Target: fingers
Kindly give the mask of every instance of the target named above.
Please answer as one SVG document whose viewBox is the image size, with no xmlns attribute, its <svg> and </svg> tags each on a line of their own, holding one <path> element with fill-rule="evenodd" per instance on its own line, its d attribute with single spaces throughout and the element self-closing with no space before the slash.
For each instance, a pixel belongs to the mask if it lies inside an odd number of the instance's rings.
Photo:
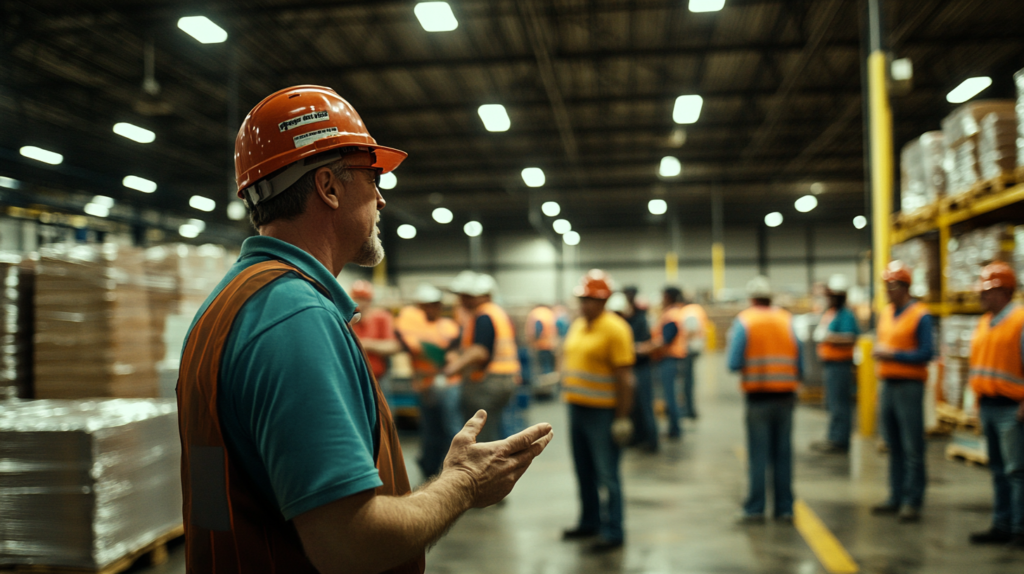
<svg viewBox="0 0 1024 574">
<path fill-rule="evenodd" d="M 553 430 L 531 444 L 526 448 L 522 449 L 508 457 L 511 462 L 514 471 L 525 470 L 532 462 L 534 458 L 540 455 L 553 438 Z"/>
<path fill-rule="evenodd" d="M 465 423 L 462 432 L 468 432 L 473 439 L 477 437 L 486 423 L 487 415 L 486 411 L 481 409 L 476 412 L 474 416 Z"/>
<path fill-rule="evenodd" d="M 510 454 L 517 453 L 525 449 L 546 435 L 550 434 L 553 431 L 551 425 L 547 423 L 540 423 L 521 431 L 505 440 L 503 449 L 506 454 Z"/>
</svg>

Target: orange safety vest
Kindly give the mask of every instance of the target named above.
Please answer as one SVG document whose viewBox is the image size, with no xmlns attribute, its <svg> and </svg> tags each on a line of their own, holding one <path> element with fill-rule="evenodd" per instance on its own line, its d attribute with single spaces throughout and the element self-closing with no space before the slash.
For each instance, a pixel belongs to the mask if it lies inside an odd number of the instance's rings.
<svg viewBox="0 0 1024 574">
<path fill-rule="evenodd" d="M 500 374 L 519 375 L 521 371 L 512 323 L 505 312 L 499 306 L 492 302 L 485 302 L 476 309 L 473 320 L 468 321 L 464 329 L 460 347 L 464 350 L 473 345 L 475 325 L 475 318 L 485 315 L 491 319 L 495 332 L 494 348 L 490 360 L 484 368 L 474 366 L 468 367 L 466 379 L 472 382 L 480 382 L 489 374 Z"/>
<path fill-rule="evenodd" d="M 422 343 L 430 343 L 442 349 L 448 349 L 459 336 L 459 326 L 451 319 L 442 317 L 433 322 L 428 321 L 425 313 L 417 307 L 409 306 L 402 309 L 395 323 L 395 327 L 410 351 L 414 373 L 413 389 L 419 392 L 431 386 L 435 377 L 441 372 L 441 368 L 428 358 L 422 351 Z M 459 377 L 448 377 L 448 384 L 458 383 Z"/>
<path fill-rule="evenodd" d="M 822 342 L 817 345 L 817 352 L 821 361 L 834 362 L 852 362 L 854 354 L 854 347 L 853 343 L 847 344 L 840 344 L 829 342 Z M 823 313 L 820 323 L 827 328 L 835 318 L 838 312 L 835 309 L 830 308 Z"/>
<path fill-rule="evenodd" d="M 799 386 L 799 344 L 792 332 L 792 315 L 784 309 L 772 307 L 753 306 L 739 313 L 738 319 L 745 329 L 746 337 L 746 344 L 741 382 L 742 390 L 747 393 L 775 392 L 780 393 L 795 392 Z"/>
<path fill-rule="evenodd" d="M 664 309 L 652 333 L 652 338 L 659 347 L 666 344 L 663 340 L 662 331 L 664 326 L 670 323 L 674 323 L 677 327 L 677 332 L 676 336 L 668 345 L 664 352 L 664 356 L 681 359 L 687 357 L 687 334 L 685 326 L 685 315 L 683 306 L 676 304 L 668 307 Z"/>
<path fill-rule="evenodd" d="M 699 326 L 698 336 L 702 338 L 707 337 L 708 326 L 710 322 L 705 309 L 700 305 L 693 303 L 683 306 L 683 320 L 684 320 L 690 317 L 695 317 Z"/>
<path fill-rule="evenodd" d="M 916 331 L 921 318 L 928 314 L 927 306 L 922 303 L 918 302 L 910 304 L 899 316 L 895 318 L 895 306 L 890 303 L 882 313 L 877 326 L 877 333 L 878 343 L 895 351 L 913 351 L 918 348 L 918 344 Z M 911 364 L 890 360 L 878 360 L 878 377 L 882 379 L 901 379 L 925 381 L 928 376 L 926 364 Z"/>
<path fill-rule="evenodd" d="M 539 350 L 551 350 L 555 349 L 557 340 L 557 330 L 554 312 L 549 308 L 545 306 L 539 306 L 530 311 L 526 320 L 526 327 L 525 332 L 527 340 L 534 349 Z M 539 321 L 542 325 L 542 329 L 539 336 L 536 335 L 536 325 Z"/>
<path fill-rule="evenodd" d="M 1024 400 L 1024 370 L 1021 353 L 1021 337 L 1024 326 L 1024 307 L 1016 307 L 995 328 L 990 325 L 992 313 L 985 314 L 981 319 L 976 329 L 971 347 L 970 362 L 970 383 L 977 396 L 1004 396 L 1019 402 Z"/>
<path fill-rule="evenodd" d="M 262 288 L 288 273 L 296 273 L 326 294 L 325 289 L 314 280 L 289 264 L 279 261 L 267 261 L 250 266 L 237 275 L 218 295 L 192 329 L 183 352 L 177 390 L 179 429 L 182 447 L 181 471 L 187 571 L 193 573 L 237 574 L 255 572 L 317 573 L 316 569 L 308 559 L 294 525 L 284 519 L 276 503 L 266 499 L 227 450 L 219 421 L 217 404 L 221 357 L 235 318 L 246 302 Z M 398 438 L 387 403 L 372 374 L 367 384 L 372 386 L 377 407 L 377 421 L 373 433 L 377 447 L 374 458 L 383 485 L 375 490 L 375 495 L 404 495 L 411 491 Z M 425 554 L 420 554 L 418 558 L 386 571 L 395 574 L 421 574 L 425 568 Z"/>
</svg>

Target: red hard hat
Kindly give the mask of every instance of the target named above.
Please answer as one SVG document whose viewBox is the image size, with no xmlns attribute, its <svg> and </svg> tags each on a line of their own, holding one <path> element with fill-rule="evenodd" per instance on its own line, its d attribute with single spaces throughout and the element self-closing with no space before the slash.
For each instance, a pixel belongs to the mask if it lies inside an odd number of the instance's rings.
<svg viewBox="0 0 1024 574">
<path fill-rule="evenodd" d="M 608 274 L 599 269 L 593 269 L 581 278 L 580 283 L 573 289 L 573 295 L 577 297 L 582 297 L 606 300 L 612 295 L 611 280 Z"/>
<path fill-rule="evenodd" d="M 408 156 L 406 152 L 378 145 L 353 107 L 331 88 L 312 85 L 300 85 L 275 92 L 254 107 L 242 122 L 235 143 L 235 171 L 238 197 L 248 199 L 252 205 L 269 199 L 288 188 L 309 171 L 336 161 L 344 151 L 368 151 L 373 159 L 371 165 L 384 173 L 392 171 Z M 335 149 L 339 155 L 314 160 L 310 157 Z M 274 173 L 288 166 L 294 167 L 281 173 Z"/>
<path fill-rule="evenodd" d="M 888 282 L 896 281 L 904 283 L 909 286 L 912 282 L 912 277 L 910 268 L 906 264 L 899 260 L 893 260 L 888 265 L 882 274 L 883 281 Z"/>
<path fill-rule="evenodd" d="M 372 284 L 365 280 L 356 280 L 352 285 L 350 294 L 352 298 L 373 300 L 374 295 L 374 290 Z"/>
<path fill-rule="evenodd" d="M 998 288 L 1004 288 L 1015 290 L 1017 285 L 1017 280 L 1013 268 L 1006 263 L 1001 261 L 994 261 L 983 268 L 980 274 L 980 280 L 978 286 L 978 291 L 986 291 Z"/>
</svg>

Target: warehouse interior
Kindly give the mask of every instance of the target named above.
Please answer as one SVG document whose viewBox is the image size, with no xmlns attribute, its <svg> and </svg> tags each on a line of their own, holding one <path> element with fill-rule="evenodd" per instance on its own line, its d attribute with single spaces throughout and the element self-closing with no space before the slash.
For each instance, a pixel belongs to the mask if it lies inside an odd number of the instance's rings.
<svg viewBox="0 0 1024 574">
<path fill-rule="evenodd" d="M 329 86 L 355 109 L 378 144 L 409 152 L 406 160 L 376 183 L 385 201 L 378 226 L 386 257 L 376 267 L 344 266 L 336 281 L 350 296 L 366 284 L 373 307 L 394 316 L 419 302 L 425 284 L 442 291 L 443 316 L 460 318 L 460 272 L 493 278 L 492 299 L 508 314 L 522 361 L 520 385 L 493 423 L 511 434 L 535 423 L 551 422 L 555 437 L 502 504 L 468 511 L 426 554 L 426 572 L 1024 573 L 1024 549 L 968 541 L 992 523 L 994 471 L 971 377 L 972 343 L 986 304 L 975 288 L 982 268 L 996 260 L 1024 272 L 1024 2 L 1017 0 L 407 0 L 105 1 L 0 0 L 0 272 L 4 273 L 0 433 L 0 571 L 186 573 L 177 395 L 182 348 L 191 326 L 255 232 L 236 182 L 236 138 L 251 109 L 277 90 L 302 85 Z M 581 320 L 580 281 L 593 268 L 606 271 L 612 292 L 636 287 L 628 308 L 661 326 L 666 286 L 704 309 L 702 352 L 690 354 L 699 416 L 671 422 L 674 389 L 655 383 L 651 403 L 662 439 L 659 449 L 622 448 L 625 542 L 605 553 L 563 536 L 581 513 L 565 389 L 564 330 L 559 332 L 551 370 L 538 357 L 531 312 L 543 305 L 569 324 Z M 802 374 L 792 426 L 794 508 L 787 518 L 752 524 L 742 519 L 749 464 L 742 376 L 729 369 L 730 351 L 756 275 L 770 280 L 772 303 L 792 314 Z M 912 276 L 909 292 L 932 316 L 934 346 L 922 401 L 928 491 L 919 521 L 908 525 L 871 512 L 888 494 L 891 451 L 881 414 L 884 383 L 875 371 L 876 328 L 888 302 L 882 273 L 892 259 L 905 262 Z M 838 274 L 856 323 L 852 440 L 841 455 L 814 450 L 830 426 L 830 405 L 814 338 Z M 395 417 L 411 485 L 430 484 L 417 458 L 425 446 L 415 353 L 400 333 L 377 378 Z"/>
</svg>

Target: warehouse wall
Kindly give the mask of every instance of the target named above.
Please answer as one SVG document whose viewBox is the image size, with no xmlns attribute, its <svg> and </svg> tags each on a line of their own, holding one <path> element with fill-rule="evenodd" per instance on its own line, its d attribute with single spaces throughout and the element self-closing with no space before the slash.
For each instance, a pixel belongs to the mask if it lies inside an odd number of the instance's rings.
<svg viewBox="0 0 1024 574">
<path fill-rule="evenodd" d="M 552 303 L 570 298 L 572 288 L 586 269 L 597 267 L 609 272 L 618 285 L 635 284 L 650 296 L 666 284 L 665 255 L 672 248 L 668 229 L 649 227 L 635 230 L 583 231 L 581 245 L 554 247 L 536 232 L 481 236 L 479 270 L 491 273 L 498 282 L 503 300 L 511 305 L 541 302 Z M 867 233 L 853 229 L 826 227 L 808 229 L 801 225 L 764 230 L 764 258 L 769 276 L 778 289 L 796 294 L 806 293 L 810 282 L 826 280 L 831 273 L 843 273 L 855 281 L 857 262 L 868 241 Z M 470 238 L 418 239 L 398 240 L 387 246 L 393 277 L 404 295 L 410 295 L 420 281 L 446 286 L 457 272 L 471 266 Z M 727 292 L 740 297 L 747 281 L 758 272 L 762 260 L 759 233 L 757 227 L 728 227 L 724 237 L 726 265 L 725 284 Z M 681 229 L 678 282 L 689 292 L 709 292 L 712 287 L 711 251 L 712 235 L 710 227 L 689 226 Z M 559 250 L 563 261 L 559 267 Z"/>
</svg>

